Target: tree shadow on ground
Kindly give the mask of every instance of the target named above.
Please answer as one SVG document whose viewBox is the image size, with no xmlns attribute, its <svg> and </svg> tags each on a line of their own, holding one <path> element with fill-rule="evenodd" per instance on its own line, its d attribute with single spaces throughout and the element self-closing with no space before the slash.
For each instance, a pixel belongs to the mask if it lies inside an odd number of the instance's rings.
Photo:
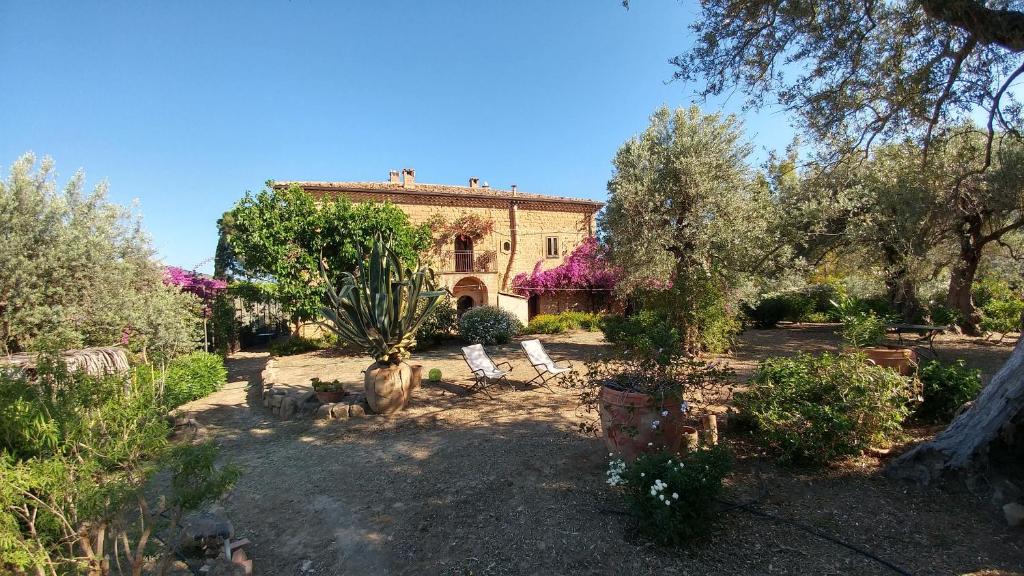
<svg viewBox="0 0 1024 576">
<path fill-rule="evenodd" d="M 246 469 L 226 506 L 240 536 L 253 539 L 257 570 L 266 574 L 298 573 L 306 559 L 316 574 L 887 574 L 889 570 L 865 557 L 787 525 L 775 523 L 736 509 L 724 511 L 708 539 L 683 549 L 662 549 L 639 538 L 621 497 L 605 485 L 606 454 L 601 440 L 578 433 L 579 414 L 575 395 L 568 391 L 494 389 L 494 398 L 460 392 L 461 384 L 445 382 L 418 390 L 408 411 L 393 416 L 344 421 L 275 420 L 258 403 L 258 388 L 230 387 L 192 408 L 231 458 Z M 881 477 L 878 462 L 863 459 L 826 471 L 786 470 L 751 451 L 745 450 L 729 480 L 728 500 L 743 501 L 757 498 L 761 510 L 805 524 L 867 550 L 918 574 L 966 573 L 983 569 L 1017 569 L 1024 561 L 1021 540 L 982 502 L 969 494 L 915 488 Z M 737 361 L 754 362 L 759 355 L 818 346 L 824 330 L 775 330 L 764 337 L 805 338 L 805 342 L 781 341 L 775 348 L 755 338 L 751 347 L 738 347 Z M 597 341 L 564 342 L 545 341 L 553 356 L 600 351 Z M 260 371 L 259 361 L 232 366 L 233 379 Z M 457 351 L 439 350 L 437 360 L 462 361 Z M 505 354 L 515 353 L 518 343 L 498 348 Z M 727 441 L 743 446 L 743 439 L 726 436 Z"/>
</svg>

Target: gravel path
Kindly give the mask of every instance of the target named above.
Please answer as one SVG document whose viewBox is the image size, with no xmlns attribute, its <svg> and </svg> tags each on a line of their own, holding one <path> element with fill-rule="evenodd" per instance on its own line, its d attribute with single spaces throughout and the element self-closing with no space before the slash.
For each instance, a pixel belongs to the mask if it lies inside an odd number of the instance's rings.
<svg viewBox="0 0 1024 576">
<path fill-rule="evenodd" d="M 266 354 L 240 352 L 229 360 L 231 383 L 224 390 L 188 406 L 230 459 L 244 467 L 245 473 L 225 505 L 239 536 L 251 539 L 258 574 L 314 574 L 890 574 L 894 573 L 861 555 L 791 527 L 736 510 L 725 512 L 708 540 L 685 549 L 661 549 L 636 537 L 620 498 L 603 484 L 606 463 L 600 440 L 578 434 L 576 401 L 570 392 L 524 389 L 496 391 L 493 399 L 464 393 L 466 368 L 455 344 L 416 355 L 417 362 L 443 370 L 446 382 L 420 388 L 410 409 L 396 416 L 345 421 L 277 420 L 263 409 L 249 383 L 265 365 Z M 1024 563 L 1024 535 L 1006 528 L 997 509 L 969 493 L 914 488 L 882 478 L 877 460 L 863 458 L 826 471 L 808 472 L 776 468 L 768 459 L 743 455 L 728 481 L 730 499 L 743 500 L 764 492 L 759 509 L 815 528 L 870 551 L 916 574 L 963 574 L 992 570 L 989 574 L 1018 574 Z M 835 348 L 833 328 L 810 326 L 747 332 L 729 361 L 745 376 L 764 355 Z M 338 378 L 357 390 L 369 359 L 316 353 L 280 359 L 280 377 L 297 386 L 308 385 L 308 377 Z M 1010 342 L 992 346 L 950 338 L 937 346 L 944 355 L 963 356 L 989 375 L 1010 352 Z M 543 338 L 553 356 L 579 360 L 605 347 L 600 334 L 580 333 Z M 517 343 L 491 349 L 496 361 L 511 360 L 520 381 L 532 376 Z"/>
</svg>

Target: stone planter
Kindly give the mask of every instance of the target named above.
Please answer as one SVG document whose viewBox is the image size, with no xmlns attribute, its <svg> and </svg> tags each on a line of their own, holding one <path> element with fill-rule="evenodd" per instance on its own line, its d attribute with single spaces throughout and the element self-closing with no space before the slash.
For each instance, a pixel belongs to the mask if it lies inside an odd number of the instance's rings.
<svg viewBox="0 0 1024 576">
<path fill-rule="evenodd" d="M 684 414 L 681 410 L 681 400 L 672 398 L 659 402 L 648 395 L 602 387 L 598 401 L 603 434 L 607 450 L 628 462 L 634 460 L 640 453 L 667 450 L 671 452 L 678 452 L 683 438 L 683 429 L 686 423 Z"/>
<path fill-rule="evenodd" d="M 412 376 L 413 372 L 412 367 L 407 363 L 393 364 L 375 362 L 366 369 L 364 379 L 364 386 L 367 403 L 374 412 L 380 414 L 390 414 L 404 408 L 413 388 Z"/>
<path fill-rule="evenodd" d="M 905 376 L 912 375 L 917 365 L 917 354 L 913 349 L 905 348 L 875 347 L 862 349 L 871 363 L 879 366 L 892 369 Z"/>
</svg>

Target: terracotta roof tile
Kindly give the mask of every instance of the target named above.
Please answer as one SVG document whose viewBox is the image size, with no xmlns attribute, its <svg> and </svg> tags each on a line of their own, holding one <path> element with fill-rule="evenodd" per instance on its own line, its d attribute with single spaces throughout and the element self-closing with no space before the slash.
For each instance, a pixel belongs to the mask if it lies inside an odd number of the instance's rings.
<svg viewBox="0 0 1024 576">
<path fill-rule="evenodd" d="M 292 185 L 298 185 L 307 190 L 324 191 L 340 191 L 388 193 L 398 195 L 433 195 L 482 198 L 516 199 L 591 206 L 596 210 L 604 206 L 603 202 L 592 200 L 506 190 L 478 187 L 422 183 L 416 182 L 412 187 L 407 187 L 400 182 L 328 182 L 306 181 L 275 181 L 275 187 L 288 187 Z"/>
</svg>

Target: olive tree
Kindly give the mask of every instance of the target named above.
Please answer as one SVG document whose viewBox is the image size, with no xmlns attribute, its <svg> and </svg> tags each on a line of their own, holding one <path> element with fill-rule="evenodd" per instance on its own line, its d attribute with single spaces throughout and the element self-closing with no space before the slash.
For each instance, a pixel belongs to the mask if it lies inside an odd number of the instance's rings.
<svg viewBox="0 0 1024 576">
<path fill-rule="evenodd" d="M 751 147 L 744 141 L 741 125 L 735 117 L 704 113 L 697 107 L 672 110 L 663 107 L 652 114 L 648 128 L 622 145 L 613 161 L 614 173 L 608 185 L 608 203 L 600 223 L 609 245 L 612 262 L 622 272 L 617 289 L 627 294 L 654 287 L 671 288 L 679 300 L 673 310 L 677 321 L 684 329 L 687 347 L 695 348 L 712 318 L 700 316 L 710 309 L 723 308 L 725 297 L 743 271 L 755 270 L 769 260 L 778 244 L 763 241 L 771 225 L 772 203 L 746 162 Z"/>
<path fill-rule="evenodd" d="M 739 89 L 748 96 L 747 104 L 755 108 L 773 99 L 799 115 L 812 139 L 827 146 L 833 158 L 869 152 L 873 144 L 914 138 L 922 145 L 921 162 L 926 163 L 933 143 L 948 138 L 948 127 L 965 123 L 981 110 L 985 118 L 984 149 L 972 171 L 985 174 L 992 165 L 999 132 L 1019 139 L 1024 110 L 1009 87 L 1024 73 L 1024 15 L 1017 2 L 995 3 L 978 0 L 916 0 L 845 2 L 778 0 L 703 0 L 701 13 L 692 27 L 698 38 L 692 49 L 673 60 L 677 67 L 677 79 L 706 81 L 704 95 Z M 949 471 L 988 467 L 994 454 L 1007 453 L 1006 430 L 1019 430 L 1024 421 L 1024 342 L 1021 338 L 1010 359 L 981 394 L 977 402 L 932 442 L 919 446 L 893 463 L 893 472 L 926 481 Z"/>
<path fill-rule="evenodd" d="M 65 347 L 125 344 L 146 356 L 167 357 L 193 347 L 198 333 L 198 308 L 196 299 L 164 284 L 162 268 L 153 260 L 153 251 L 137 214 L 106 199 L 106 184 L 100 184 L 91 192 L 84 192 L 84 175 L 78 171 L 62 189 L 58 189 L 51 159 L 37 163 L 33 154 L 25 154 L 12 165 L 7 179 L 0 181 L 0 269 L 0 350 L 14 352 L 50 346 Z"/>
</svg>

